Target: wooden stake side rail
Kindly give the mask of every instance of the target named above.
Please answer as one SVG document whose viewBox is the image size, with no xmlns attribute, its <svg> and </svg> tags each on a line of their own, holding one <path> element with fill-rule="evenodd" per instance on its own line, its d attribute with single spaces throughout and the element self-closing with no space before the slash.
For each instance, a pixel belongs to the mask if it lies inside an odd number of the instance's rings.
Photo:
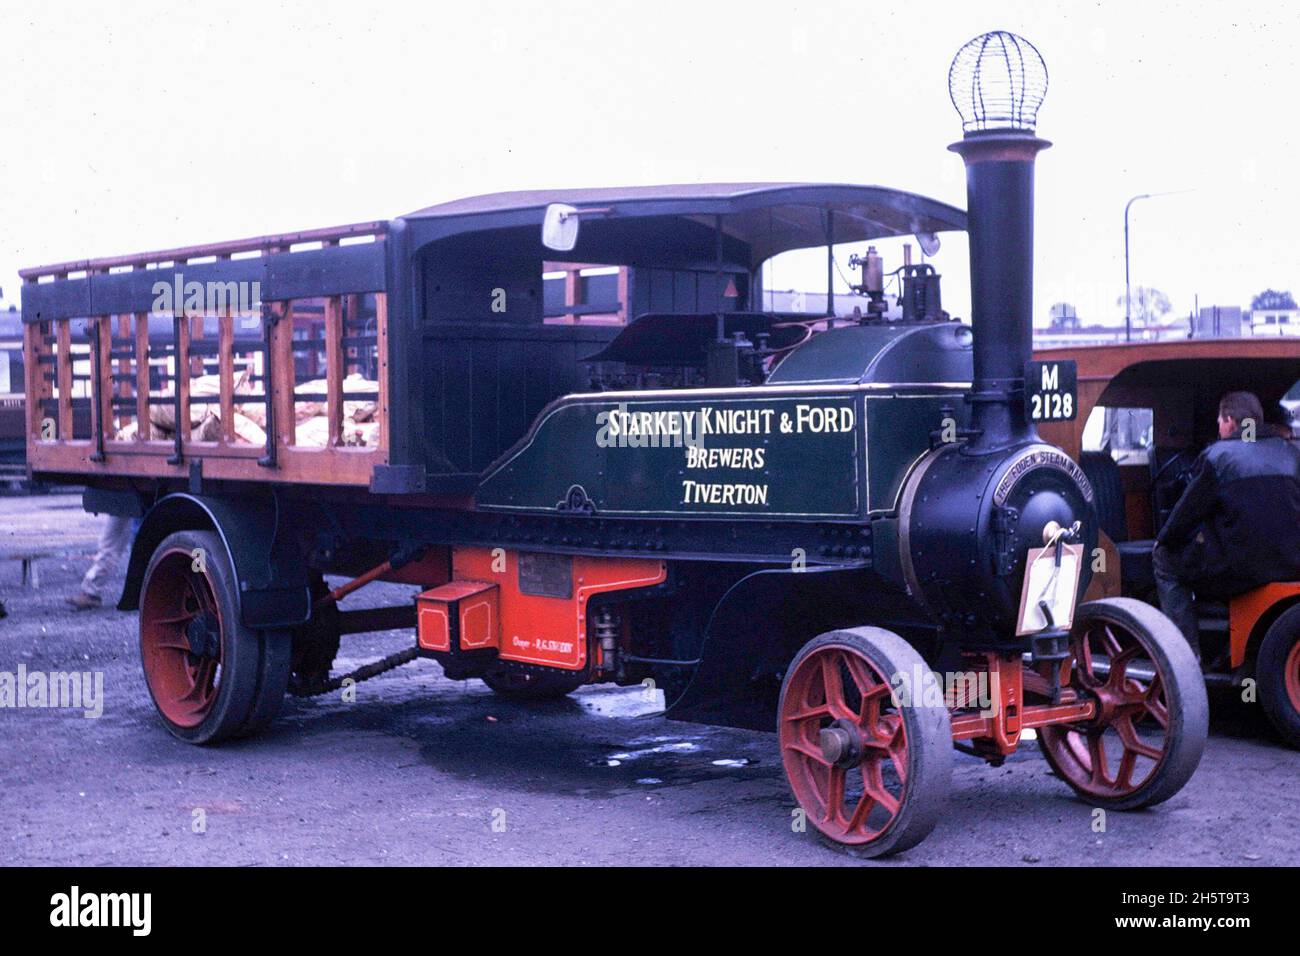
<svg viewBox="0 0 1300 956">
<path fill-rule="evenodd" d="M 113 269 L 143 268 L 161 263 L 184 263 L 194 259 L 212 257 L 226 259 L 242 253 L 263 252 L 274 249 L 288 249 L 295 245 L 315 243 L 336 245 L 343 239 L 383 236 L 386 232 L 388 223 L 381 221 L 371 221 L 288 233 L 284 233 L 109 257 L 70 261 L 20 269 L 18 273 L 25 283 L 47 278 L 64 278 L 84 272 L 105 273 Z"/>
<path fill-rule="evenodd" d="M 218 395 L 203 407 L 215 409 L 221 425 L 215 441 L 195 441 L 188 434 L 193 393 L 192 378 L 203 372 L 203 355 L 213 355 L 210 337 L 204 354 L 194 352 L 204 335 L 204 315 L 186 315 L 176 325 L 175 341 L 164 347 L 150 346 L 148 313 L 92 316 L 85 319 L 89 348 L 73 336 L 74 317 L 31 323 L 24 326 L 29 466 L 38 473 L 187 479 L 193 461 L 200 461 L 205 479 L 288 482 L 368 487 L 374 466 L 388 462 L 387 306 L 385 293 L 375 293 L 374 369 L 378 383 L 373 444 L 362 446 L 344 444 L 345 403 L 358 401 L 344 389 L 347 367 L 365 362 L 363 353 L 351 355 L 344 314 L 356 321 L 363 294 L 321 296 L 324 306 L 325 393 L 296 394 L 294 321 L 296 300 L 267 303 L 274 317 L 266 345 L 237 344 L 234 317 L 229 310 L 215 316 Z M 236 355 L 262 352 L 262 391 L 269 386 L 272 409 L 266 425 L 274 430 L 274 465 L 265 465 L 266 445 L 236 441 L 235 414 L 241 407 L 264 404 L 264 396 L 237 392 Z M 328 435 L 323 447 L 298 445 L 295 404 L 324 399 Z M 75 400 L 92 409 L 90 437 L 74 437 L 74 382 L 83 382 L 88 390 Z M 173 438 L 152 439 L 151 411 L 160 405 L 175 410 Z M 150 393 L 150 361 L 155 369 L 165 360 L 171 394 Z M 116 432 L 132 420 L 138 432 L 133 440 L 118 438 Z M 311 338 L 298 348 L 319 348 L 319 341 Z M 102 443 L 103 460 L 95 459 Z"/>
</svg>

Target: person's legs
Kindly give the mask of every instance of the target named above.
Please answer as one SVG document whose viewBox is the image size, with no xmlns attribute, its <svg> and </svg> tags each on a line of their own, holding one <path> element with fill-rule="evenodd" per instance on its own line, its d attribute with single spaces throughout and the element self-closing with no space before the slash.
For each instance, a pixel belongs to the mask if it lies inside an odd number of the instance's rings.
<svg viewBox="0 0 1300 956">
<path fill-rule="evenodd" d="M 1200 658 L 1199 626 L 1193 603 L 1192 591 L 1179 576 L 1177 564 L 1173 554 L 1165 547 L 1157 545 L 1152 556 L 1155 581 L 1161 610 L 1180 630 L 1199 661 Z"/>
<path fill-rule="evenodd" d="M 97 551 L 90 567 L 83 578 L 80 593 L 67 599 L 74 607 L 81 609 L 102 606 L 104 586 L 110 574 L 114 571 L 129 548 L 133 535 L 133 521 L 130 517 L 108 516 L 100 535 Z"/>
</svg>

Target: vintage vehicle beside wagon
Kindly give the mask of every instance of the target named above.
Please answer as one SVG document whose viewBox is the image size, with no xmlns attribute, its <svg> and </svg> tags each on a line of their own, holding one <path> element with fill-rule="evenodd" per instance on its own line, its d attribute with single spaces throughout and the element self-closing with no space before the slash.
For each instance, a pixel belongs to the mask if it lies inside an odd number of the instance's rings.
<svg viewBox="0 0 1300 956">
<path fill-rule="evenodd" d="M 1266 415 L 1258 431 L 1278 431 L 1295 440 L 1296 422 L 1284 399 L 1300 384 L 1300 338 L 1195 339 L 1038 350 L 1035 356 L 1048 363 L 1070 358 L 1078 367 L 1078 417 L 1070 422 L 1044 423 L 1041 434 L 1077 460 L 1094 488 L 1107 571 L 1093 576 L 1090 596 L 1124 595 L 1157 604 L 1152 558 L 1153 542 L 1186 486 L 1197 453 L 1218 438 L 1214 425 L 1220 398 L 1230 391 L 1251 391 L 1260 398 Z M 1276 581 L 1232 594 L 1227 601 L 1203 600 L 1197 606 L 1206 679 L 1213 686 L 1239 686 L 1251 678 L 1259 702 L 1280 735 L 1292 746 L 1300 747 L 1300 581 Z M 1143 434 L 1129 441 L 1119 426 L 1127 417 L 1140 422 Z M 1277 526 L 1278 535 L 1300 535 L 1300 528 Z"/>
<path fill-rule="evenodd" d="M 25 271 L 30 466 L 44 478 L 85 483 L 87 509 L 142 517 L 121 606 L 139 609 L 144 674 L 162 720 L 175 736 L 201 744 L 258 731 L 274 717 L 284 695 L 337 686 L 329 671 L 341 634 L 410 626 L 413 647 L 360 673 L 361 678 L 418 655 L 516 698 L 563 695 L 586 683 L 656 681 L 671 718 L 777 731 L 784 770 L 810 825 L 832 844 L 873 857 L 917 844 L 937 822 L 949 784 L 953 744 L 998 763 L 1034 728 L 1051 767 L 1091 804 L 1123 809 L 1154 805 L 1180 790 L 1197 767 L 1206 734 L 1205 690 L 1191 652 L 1167 618 L 1123 597 L 1073 605 L 1090 580 L 1086 554 L 1098 540 L 1093 488 L 1074 460 L 1039 438 L 1026 411 L 1025 363 L 1031 359 L 1032 176 L 1045 71 L 1035 49 L 1012 34 L 989 34 L 962 48 L 949 76 L 954 104 L 963 112 L 969 211 L 884 187 L 800 183 L 675 186 L 498 194 L 440 204 L 391 221 Z M 901 320 L 885 319 L 879 256 L 864 255 L 861 314 L 839 324 L 761 313 L 762 263 L 789 249 L 833 245 L 915 234 L 931 250 L 940 232 L 969 231 L 972 326 L 947 319 L 930 265 L 904 265 Z M 542 273 L 559 251 L 579 263 L 628 266 L 628 326 L 544 323 Z M 168 336 L 149 331 L 154 286 L 259 281 L 259 314 L 179 303 Z M 338 598 L 375 579 L 419 584 L 413 606 L 340 611 Z M 73 362 L 87 353 L 95 371 L 90 430 L 77 433 L 69 384 Z"/>
</svg>

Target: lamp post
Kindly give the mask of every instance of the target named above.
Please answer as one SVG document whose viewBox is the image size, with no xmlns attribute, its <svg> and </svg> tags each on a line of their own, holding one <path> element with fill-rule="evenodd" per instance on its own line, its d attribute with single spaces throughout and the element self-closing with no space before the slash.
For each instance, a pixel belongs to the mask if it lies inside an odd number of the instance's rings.
<svg viewBox="0 0 1300 956">
<path fill-rule="evenodd" d="M 1131 341 L 1131 298 L 1130 275 L 1130 240 L 1129 213 L 1132 205 L 1137 201 L 1143 199 L 1174 195 L 1190 192 L 1193 190 L 1178 190 L 1174 191 L 1134 195 L 1126 204 L 1124 212 L 1125 272 L 1125 342 Z"/>
</svg>

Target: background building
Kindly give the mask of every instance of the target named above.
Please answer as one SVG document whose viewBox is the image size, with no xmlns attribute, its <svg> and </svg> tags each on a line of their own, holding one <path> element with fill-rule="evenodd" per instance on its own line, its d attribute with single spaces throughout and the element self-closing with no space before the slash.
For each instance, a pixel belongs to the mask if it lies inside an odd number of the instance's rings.
<svg viewBox="0 0 1300 956">
<path fill-rule="evenodd" d="M 1283 309 L 1255 309 L 1246 313 L 1246 321 L 1250 334 L 1261 336 L 1300 335 L 1300 308 L 1287 308 Z"/>
</svg>

